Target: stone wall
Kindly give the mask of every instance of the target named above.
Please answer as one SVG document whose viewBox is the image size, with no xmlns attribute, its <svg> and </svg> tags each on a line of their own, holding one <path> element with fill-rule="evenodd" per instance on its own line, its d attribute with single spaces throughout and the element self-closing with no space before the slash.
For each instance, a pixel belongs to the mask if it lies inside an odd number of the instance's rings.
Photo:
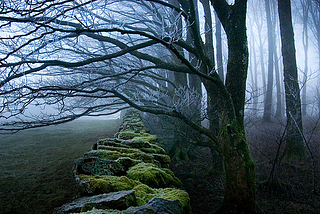
<svg viewBox="0 0 320 214">
<path fill-rule="evenodd" d="M 170 157 L 166 155 L 164 149 L 157 145 L 157 136 L 147 132 L 141 118 L 140 114 L 135 110 L 128 110 L 124 117 L 118 133 L 112 138 L 102 139 L 93 145 L 92 150 L 84 154 L 84 157 L 79 159 L 75 164 L 74 171 L 75 178 L 84 197 L 79 198 L 72 202 L 55 209 L 54 213 L 117 213 L 130 214 L 137 213 L 141 214 L 145 213 L 182 214 L 191 214 L 190 200 L 188 193 L 180 188 L 182 186 L 180 181 L 169 168 L 170 161 Z"/>
</svg>

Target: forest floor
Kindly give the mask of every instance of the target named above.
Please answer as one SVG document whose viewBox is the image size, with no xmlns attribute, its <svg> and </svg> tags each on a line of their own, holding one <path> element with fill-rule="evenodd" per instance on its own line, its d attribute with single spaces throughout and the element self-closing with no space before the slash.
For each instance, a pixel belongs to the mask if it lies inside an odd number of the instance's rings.
<svg viewBox="0 0 320 214">
<path fill-rule="evenodd" d="M 72 168 L 74 161 L 83 156 L 83 153 L 89 151 L 93 143 L 99 138 L 112 137 L 118 130 L 119 121 L 91 120 L 79 120 L 57 126 L 22 131 L 14 135 L 0 135 L 0 214 L 30 213 L 35 214 L 39 213 L 46 214 L 52 213 L 52 209 L 70 201 L 77 196 L 77 188 L 72 173 Z M 320 213 L 320 152 L 320 126 L 315 127 L 315 122 L 311 120 L 305 123 L 306 142 L 308 146 L 306 159 L 300 160 L 284 160 L 277 162 L 274 174 L 274 182 L 266 186 L 265 182 L 269 176 L 279 147 L 281 152 L 284 145 L 282 137 L 284 128 L 279 122 L 267 123 L 256 121 L 249 121 L 247 128 L 247 138 L 251 154 L 256 164 L 256 188 L 257 202 L 264 211 L 271 214 Z M 223 199 L 224 187 L 224 174 L 217 172 L 212 167 L 211 151 L 203 147 L 195 150 L 197 154 L 194 158 L 188 161 L 172 162 L 171 168 L 182 181 L 191 198 L 191 205 L 195 214 L 207 214 L 219 207 Z"/>
<path fill-rule="evenodd" d="M 118 130 L 119 124 L 119 120 L 102 120 L 80 119 L 69 123 L 47 127 L 21 131 L 15 134 L 0 134 L 0 214 L 51 214 L 54 208 L 70 201 L 78 195 L 77 187 L 72 172 L 73 163 L 86 152 L 90 150 L 92 146 L 98 139 L 108 137 L 113 137 Z"/>
<path fill-rule="evenodd" d="M 259 121 L 250 121 L 247 126 L 246 133 L 251 155 L 254 160 L 256 169 L 256 190 L 257 202 L 266 214 L 300 214 L 304 213 L 313 214 L 320 214 L 320 159 L 320 124 L 316 125 L 316 121 L 309 120 L 305 122 L 305 133 L 307 147 L 306 152 L 306 158 L 298 160 L 291 160 L 283 159 L 275 163 L 276 155 L 279 148 L 279 157 L 285 145 L 283 136 L 284 126 L 278 121 L 276 122 L 266 123 Z M 218 208 L 223 199 L 224 189 L 224 174 L 217 172 L 212 167 L 212 160 L 210 150 L 205 148 L 198 148 L 196 157 L 188 161 L 180 162 L 172 162 L 171 167 L 174 172 L 183 182 L 183 188 L 187 190 L 191 198 L 191 205 L 196 214 L 207 214 Z M 272 182 L 266 182 L 274 165 L 275 165 Z"/>
</svg>

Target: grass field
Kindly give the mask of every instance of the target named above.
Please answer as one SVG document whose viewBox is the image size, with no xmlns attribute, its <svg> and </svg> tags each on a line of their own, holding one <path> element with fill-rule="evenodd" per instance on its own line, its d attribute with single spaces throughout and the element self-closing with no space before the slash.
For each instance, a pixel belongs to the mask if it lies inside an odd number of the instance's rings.
<svg viewBox="0 0 320 214">
<path fill-rule="evenodd" d="M 55 126 L 26 130 L 13 134 L 0 134 L 0 214 L 11 213 L 30 213 L 34 214 L 39 213 L 52 213 L 53 208 L 59 206 L 77 196 L 77 190 L 72 173 L 72 168 L 74 161 L 83 156 L 83 153 L 89 151 L 92 145 L 98 138 L 111 137 L 118 131 L 119 120 L 104 120 L 80 119 L 69 123 Z"/>
</svg>

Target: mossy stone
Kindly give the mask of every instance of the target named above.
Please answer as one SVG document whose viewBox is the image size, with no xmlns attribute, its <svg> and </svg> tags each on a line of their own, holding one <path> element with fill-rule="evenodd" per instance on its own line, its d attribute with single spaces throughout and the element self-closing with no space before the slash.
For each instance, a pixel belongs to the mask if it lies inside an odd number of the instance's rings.
<svg viewBox="0 0 320 214">
<path fill-rule="evenodd" d="M 148 163 L 152 163 L 154 162 L 154 158 L 151 154 L 147 154 L 143 152 L 139 152 L 141 153 L 137 153 L 129 154 L 128 156 L 134 159 L 142 160 L 144 162 Z"/>
<path fill-rule="evenodd" d="M 97 157 L 91 157 L 87 158 L 80 158 L 75 164 L 76 174 L 98 175 L 123 175 L 125 172 L 125 168 L 119 163 L 113 160 L 102 159 Z"/>
<path fill-rule="evenodd" d="M 116 160 L 120 163 L 125 165 L 122 165 L 127 168 L 135 165 L 143 161 L 143 162 L 150 163 L 155 163 L 156 161 L 153 155 L 145 153 L 139 150 L 134 150 L 140 152 L 132 153 L 122 153 L 118 151 L 103 150 L 99 149 L 100 150 L 92 150 L 84 154 L 84 157 L 87 158 L 94 157 L 98 157 L 102 159 Z"/>
<path fill-rule="evenodd" d="M 135 195 L 138 197 L 142 197 L 146 195 L 147 194 L 156 194 L 156 190 L 152 188 L 145 184 L 141 184 L 136 186 L 132 189 L 135 191 Z"/>
<path fill-rule="evenodd" d="M 138 137 L 142 134 L 131 131 L 122 131 L 118 133 L 118 138 L 126 140 L 131 139 L 135 138 L 133 137 Z"/>
<path fill-rule="evenodd" d="M 102 150 L 100 149 L 98 150 L 93 150 L 86 153 L 84 155 L 85 158 L 94 157 L 98 157 L 104 159 L 115 160 L 123 156 L 123 154 L 117 151 Z"/>
<path fill-rule="evenodd" d="M 159 168 L 155 165 L 150 163 L 140 163 L 130 168 L 127 172 L 127 177 L 134 180 L 137 180 L 151 187 L 159 188 L 164 187 L 169 187 L 173 186 L 180 187 L 181 183 L 178 178 L 169 174 L 164 170 Z"/>
<path fill-rule="evenodd" d="M 122 140 L 117 138 L 107 138 L 103 139 L 99 139 L 97 142 L 98 144 L 103 145 L 104 144 L 115 143 L 119 144 L 117 143 L 121 143 Z"/>
<path fill-rule="evenodd" d="M 151 145 L 147 142 L 146 142 L 143 140 L 139 138 L 136 137 L 131 140 L 126 140 L 122 141 L 122 144 L 129 146 L 132 148 L 140 148 L 138 149 L 145 148 L 151 148 Z"/>
<path fill-rule="evenodd" d="M 166 188 L 164 189 L 158 189 L 156 195 L 158 197 L 169 200 L 173 200 L 178 199 L 181 203 L 183 208 L 189 205 L 190 200 L 189 196 L 187 192 L 183 190 L 174 188 Z"/>
<path fill-rule="evenodd" d="M 124 170 L 127 176 L 99 175 L 91 175 L 79 174 L 75 176 L 83 192 L 87 194 L 96 194 L 114 192 L 125 190 L 135 190 L 134 195 L 138 206 L 142 206 L 146 204 L 153 198 L 160 198 L 168 200 L 174 200 L 178 199 L 181 203 L 183 207 L 183 213 L 189 213 L 188 210 L 191 210 L 189 202 L 190 200 L 188 195 L 185 191 L 175 188 L 182 186 L 181 182 L 168 167 L 171 161 L 169 156 L 165 154 L 165 150 L 156 144 L 158 137 L 155 135 L 151 135 L 146 131 L 140 115 L 137 111 L 129 111 L 125 116 L 116 138 L 112 138 L 100 139 L 93 147 L 92 151 L 85 153 L 85 158 L 89 158 L 102 160 L 102 162 L 119 164 Z M 93 209 L 89 206 L 82 209 L 88 213 L 107 213 L 120 213 L 120 211 L 112 210 L 103 210 Z"/>
<path fill-rule="evenodd" d="M 100 147 L 105 146 L 119 147 L 130 148 L 130 146 L 119 143 L 111 142 L 107 142 L 109 143 L 101 143 L 97 145 L 97 149 L 100 149 Z"/>
<path fill-rule="evenodd" d="M 123 165 L 126 169 L 127 169 L 142 162 L 142 160 L 139 160 L 128 157 L 121 157 L 116 160 L 116 161 Z"/>
<path fill-rule="evenodd" d="M 189 196 L 187 192 L 183 190 L 175 188 L 160 188 L 158 189 L 152 188 L 144 184 L 141 184 L 136 186 L 132 189 L 136 192 L 135 193 L 137 200 L 139 206 L 142 206 L 146 204 L 150 200 L 153 198 L 161 198 L 169 200 L 173 200 L 178 199 L 181 203 L 183 208 L 185 208 L 189 209 L 190 207 L 190 200 Z"/>
<path fill-rule="evenodd" d="M 134 148 L 125 148 L 121 147 L 105 146 L 99 146 L 99 149 L 104 150 L 116 151 L 122 153 L 137 153 L 141 152 L 141 150 Z"/>
<path fill-rule="evenodd" d="M 124 190 L 130 190 L 141 183 L 137 181 L 132 180 L 125 176 L 98 176 L 86 175 L 80 174 L 82 175 L 78 175 L 76 179 L 78 182 L 82 191 L 89 194 L 99 194 L 103 193 L 116 192 Z"/>
<path fill-rule="evenodd" d="M 136 134 L 133 139 L 140 139 L 144 141 L 145 142 L 152 143 L 156 143 L 158 139 L 156 135 L 152 135 L 148 133 L 141 133 L 139 134 L 140 135 Z"/>
<path fill-rule="evenodd" d="M 148 153 L 164 154 L 165 154 L 165 150 L 161 147 L 157 145 L 153 144 L 149 144 L 152 146 L 149 148 L 140 148 L 141 151 Z"/>
<path fill-rule="evenodd" d="M 132 119 L 125 121 L 124 120 L 122 127 L 121 125 L 121 130 L 124 131 L 131 131 L 138 132 L 145 129 L 145 127 L 142 121 L 140 120 L 142 119 L 136 118 L 132 118 Z"/>
<path fill-rule="evenodd" d="M 142 206 L 146 204 L 152 198 L 153 198 L 156 193 L 156 190 L 144 184 L 142 184 L 135 186 L 133 189 L 135 192 L 136 197 L 138 206 Z"/>
</svg>

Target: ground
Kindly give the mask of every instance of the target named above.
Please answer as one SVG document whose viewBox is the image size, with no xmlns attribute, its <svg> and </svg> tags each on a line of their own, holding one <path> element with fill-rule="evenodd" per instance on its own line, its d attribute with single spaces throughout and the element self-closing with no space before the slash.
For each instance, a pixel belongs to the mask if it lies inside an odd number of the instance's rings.
<svg viewBox="0 0 320 214">
<path fill-rule="evenodd" d="M 305 131 L 308 146 L 313 155 L 312 158 L 309 151 L 304 160 L 282 160 L 281 164 L 276 168 L 274 182 L 269 185 L 265 182 L 269 176 L 272 168 L 284 127 L 279 122 L 267 123 L 259 121 L 250 121 L 246 130 L 250 151 L 256 165 L 256 191 L 257 201 L 260 207 L 264 210 L 266 214 L 300 214 L 305 213 L 312 214 L 316 214 L 320 213 L 320 197 L 319 193 L 320 189 L 320 155 L 319 151 L 320 147 L 320 127 L 315 127 L 314 121 L 306 121 Z M 208 174 L 208 169 L 212 168 L 210 150 L 205 148 L 196 149 L 198 154 L 196 158 L 183 163 L 179 162 L 172 162 L 170 166 L 175 175 L 182 181 L 183 187 L 189 193 L 193 210 L 200 214 L 207 214 L 218 208 L 223 199 L 224 189 L 224 177 L 223 173 L 218 173 L 213 170 Z M 284 141 L 281 145 L 282 150 L 284 146 Z M 311 137 L 311 130 L 313 133 Z"/>
<path fill-rule="evenodd" d="M 78 193 L 72 170 L 74 162 L 86 152 L 90 150 L 94 142 L 103 137 L 112 137 L 118 131 L 118 127 L 120 123 L 118 120 L 78 120 L 71 123 L 37 129 L 25 130 L 13 135 L 11 134 L 1 135 L 0 146 L 0 214 L 13 214 L 17 213 L 26 214 L 47 214 L 52 213 L 53 208 L 60 206 L 64 203 L 73 199 Z"/>
<path fill-rule="evenodd" d="M 53 208 L 71 200 L 76 196 L 77 190 L 72 173 L 72 166 L 75 161 L 91 148 L 94 142 L 99 138 L 112 137 L 118 130 L 119 121 L 76 121 L 72 123 L 41 129 L 37 129 L 20 132 L 16 135 L 1 135 L 0 150 L 0 213 L 6 214 L 23 213 L 51 213 Z M 320 198 L 318 193 L 320 184 L 320 152 L 320 127 L 314 129 L 314 122 L 306 121 L 306 137 L 313 159 L 307 154 L 306 159 L 291 161 L 283 160 L 275 172 L 276 180 L 268 187 L 264 182 L 269 176 L 282 134 L 283 128 L 278 122 L 270 123 L 263 123 L 259 121 L 250 121 L 247 125 L 247 137 L 251 154 L 256 164 L 257 180 L 257 199 L 259 206 L 269 214 L 320 213 Z M 207 214 L 218 207 L 223 198 L 224 182 L 224 173 L 207 173 L 211 167 L 211 158 L 210 151 L 204 148 L 196 149 L 197 157 L 187 162 L 171 162 L 171 168 L 183 183 L 183 188 L 187 190 L 190 195 L 193 212 L 199 214 Z M 309 139 L 312 129 L 314 134 Z"/>
</svg>

